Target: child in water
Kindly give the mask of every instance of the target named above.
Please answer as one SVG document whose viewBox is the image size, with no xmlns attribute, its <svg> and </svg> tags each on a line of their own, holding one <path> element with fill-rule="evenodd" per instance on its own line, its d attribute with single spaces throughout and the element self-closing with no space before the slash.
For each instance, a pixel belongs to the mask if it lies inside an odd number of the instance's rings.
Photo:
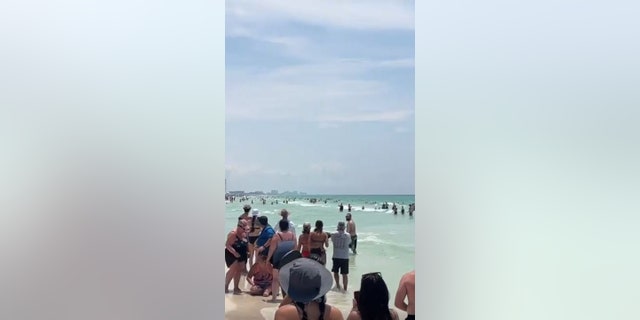
<svg viewBox="0 0 640 320">
<path fill-rule="evenodd" d="M 267 298 L 271 293 L 271 287 L 273 278 L 271 265 L 267 261 L 267 257 L 263 255 L 258 255 L 258 259 L 252 267 L 246 277 L 247 282 L 251 285 L 250 292 L 251 295 L 261 295 Z"/>
</svg>

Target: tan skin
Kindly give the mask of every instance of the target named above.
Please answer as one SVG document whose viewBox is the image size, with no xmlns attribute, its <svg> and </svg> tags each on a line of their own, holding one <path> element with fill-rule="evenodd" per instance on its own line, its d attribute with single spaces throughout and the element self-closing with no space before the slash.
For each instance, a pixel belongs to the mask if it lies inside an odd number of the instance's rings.
<svg viewBox="0 0 640 320">
<path fill-rule="evenodd" d="M 274 320 L 300 320 L 300 314 L 296 306 L 291 304 L 280 306 L 277 310 L 274 317 Z M 311 302 L 305 306 L 305 310 L 309 319 L 318 319 L 320 312 L 319 305 L 315 302 Z M 345 320 L 340 310 L 338 308 L 326 306 L 330 311 L 324 314 L 324 320 Z"/>
<path fill-rule="evenodd" d="M 267 261 L 271 261 L 271 258 L 277 249 L 278 245 L 281 241 L 285 241 L 294 240 L 294 247 L 297 247 L 297 241 L 294 234 L 288 230 L 286 231 L 280 231 L 275 234 L 270 240 L 269 252 L 267 257 Z M 279 278 L 279 274 L 277 269 L 273 268 L 272 296 L 271 302 L 275 302 L 280 288 Z"/>
<path fill-rule="evenodd" d="M 306 251 L 310 251 L 310 234 L 301 234 L 298 239 L 298 244 L 296 248 L 296 250 L 302 252 Z"/>
<path fill-rule="evenodd" d="M 271 289 L 269 288 L 263 290 L 258 286 L 254 284 L 253 277 L 257 275 L 271 274 L 273 271 L 271 265 L 267 262 L 266 257 L 262 256 L 252 267 L 249 272 L 246 278 L 248 283 L 251 285 L 250 294 L 253 295 L 262 295 L 267 298 L 271 293 Z"/>
<path fill-rule="evenodd" d="M 415 315 L 415 270 L 407 273 L 400 280 L 395 299 L 395 305 L 397 308 L 406 312 L 410 315 Z M 405 303 L 405 296 L 408 300 L 408 303 Z"/>
<path fill-rule="evenodd" d="M 306 230 L 307 232 L 307 228 L 310 229 L 310 225 L 305 225 L 303 228 L 303 232 L 298 238 L 298 243 L 296 249 L 298 252 L 310 251 L 311 247 L 310 246 L 310 239 L 311 241 L 310 235 L 310 231 L 309 233 L 305 233 Z"/>
<path fill-rule="evenodd" d="M 349 215 L 345 216 L 351 218 L 351 220 L 347 221 L 346 226 L 346 231 L 352 236 L 357 235 L 356 230 L 356 225 L 351 215 Z"/>
<path fill-rule="evenodd" d="M 250 228 L 252 216 L 247 212 L 243 212 L 239 218 L 239 220 L 243 220 L 248 224 L 246 225 Z M 241 271 L 245 273 L 248 271 L 247 267 L 252 255 L 251 245 L 249 243 L 249 249 L 247 262 L 245 262 L 244 269 Z M 246 232 L 245 236 L 249 235 L 248 234 L 249 229 L 247 229 Z"/>
<path fill-rule="evenodd" d="M 320 230 L 311 233 L 310 236 L 311 241 L 310 242 L 310 249 L 313 249 L 322 248 L 324 252 L 325 250 L 323 249 L 329 247 L 329 239 L 327 235 L 327 234 Z"/>
<path fill-rule="evenodd" d="M 249 243 L 249 257 L 248 262 L 253 263 L 257 262 L 257 259 L 255 259 L 256 255 L 256 249 L 257 249 L 254 244 Z M 249 233 L 248 236 L 254 237 L 255 236 L 259 236 L 259 235 L 262 230 L 257 220 L 256 222 L 254 231 Z M 249 220 L 248 218 L 248 225 L 250 229 L 253 218 L 252 216 Z"/>
<path fill-rule="evenodd" d="M 242 271 L 245 269 L 245 262 L 241 262 L 235 261 L 229 268 L 226 274 L 225 279 L 225 293 L 229 292 L 228 288 L 232 279 L 234 283 L 234 293 L 241 293 L 241 290 L 239 288 L 239 282 Z M 235 242 L 237 238 L 245 238 L 247 229 L 246 221 L 242 220 L 239 220 L 236 229 L 229 232 L 225 245 L 225 248 L 237 258 L 241 256 L 232 246 Z"/>
</svg>

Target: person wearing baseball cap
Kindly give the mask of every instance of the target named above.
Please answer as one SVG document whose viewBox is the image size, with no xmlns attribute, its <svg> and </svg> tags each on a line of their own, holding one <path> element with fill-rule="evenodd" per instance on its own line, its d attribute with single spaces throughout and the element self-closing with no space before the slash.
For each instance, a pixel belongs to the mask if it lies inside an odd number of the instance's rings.
<svg viewBox="0 0 640 320">
<path fill-rule="evenodd" d="M 346 227 L 345 222 L 341 221 L 337 225 L 337 232 L 331 235 L 331 240 L 333 244 L 333 255 L 332 259 L 333 263 L 332 270 L 337 289 L 347 291 L 349 268 L 349 250 L 351 242 L 351 238 L 349 234 L 344 231 Z M 341 289 L 339 279 L 339 273 L 342 275 L 343 285 Z"/>
</svg>

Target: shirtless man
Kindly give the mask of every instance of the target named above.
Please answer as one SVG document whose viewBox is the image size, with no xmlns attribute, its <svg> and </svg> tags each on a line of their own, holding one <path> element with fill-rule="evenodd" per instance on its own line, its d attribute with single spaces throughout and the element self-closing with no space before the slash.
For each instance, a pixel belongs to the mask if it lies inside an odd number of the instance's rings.
<svg viewBox="0 0 640 320">
<path fill-rule="evenodd" d="M 346 231 L 351 237 L 351 243 L 349 247 L 350 247 L 354 254 L 357 254 L 356 248 L 357 246 L 357 240 L 356 225 L 352 218 L 352 217 L 351 213 L 347 213 L 346 217 L 347 223 Z"/>
<path fill-rule="evenodd" d="M 400 281 L 395 298 L 395 306 L 399 309 L 407 312 L 407 316 L 406 320 L 415 320 L 415 269 L 403 275 Z M 408 299 L 408 305 L 405 301 L 405 297 Z"/>
</svg>

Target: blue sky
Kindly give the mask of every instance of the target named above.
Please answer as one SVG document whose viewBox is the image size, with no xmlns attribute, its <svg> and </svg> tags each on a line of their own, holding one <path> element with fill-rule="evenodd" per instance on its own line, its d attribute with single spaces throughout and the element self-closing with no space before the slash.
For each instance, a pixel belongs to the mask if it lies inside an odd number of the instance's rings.
<svg viewBox="0 0 640 320">
<path fill-rule="evenodd" d="M 226 170 L 229 190 L 295 190 L 313 193 L 344 194 L 414 194 L 414 1 L 283 1 L 277 0 L 255 1 L 234 0 L 226 2 Z"/>
</svg>

